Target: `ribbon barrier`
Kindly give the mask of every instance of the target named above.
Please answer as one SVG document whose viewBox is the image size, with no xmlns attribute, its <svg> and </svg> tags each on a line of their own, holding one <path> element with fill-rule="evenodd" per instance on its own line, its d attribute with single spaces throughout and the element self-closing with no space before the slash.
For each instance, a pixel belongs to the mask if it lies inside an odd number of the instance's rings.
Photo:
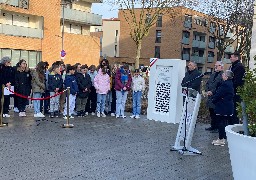
<svg viewBox="0 0 256 180">
<path fill-rule="evenodd" d="M 62 91 L 63 92 L 56 93 L 55 95 L 43 98 L 33 98 L 29 97 L 19 94 L 14 91 L 13 91 L 10 89 L 8 89 L 10 92 L 17 96 L 25 99 L 34 100 L 46 100 L 57 96 L 63 94 L 66 90 L 67 92 L 67 89 Z"/>
<path fill-rule="evenodd" d="M 72 128 L 75 126 L 72 124 L 70 124 L 69 107 L 69 101 L 70 91 L 70 87 L 67 87 L 67 103 L 66 101 L 67 105 L 67 123 L 62 125 L 62 128 Z"/>
<path fill-rule="evenodd" d="M 3 123 L 3 110 L 4 106 L 3 108 L 4 102 L 4 90 L 5 86 L 3 85 L 2 84 L 1 93 L 2 91 L 1 98 L 1 102 L 0 117 L 0 127 L 3 127 L 8 126 L 8 123 Z"/>
</svg>

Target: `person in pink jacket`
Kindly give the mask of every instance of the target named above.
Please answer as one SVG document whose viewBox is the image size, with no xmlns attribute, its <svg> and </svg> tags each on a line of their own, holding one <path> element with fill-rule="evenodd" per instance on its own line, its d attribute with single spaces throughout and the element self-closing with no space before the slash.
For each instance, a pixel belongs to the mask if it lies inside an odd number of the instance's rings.
<svg viewBox="0 0 256 180">
<path fill-rule="evenodd" d="M 105 108 L 106 96 L 107 94 L 110 90 L 110 78 L 108 74 L 107 73 L 106 74 L 107 70 L 106 68 L 100 68 L 97 75 L 95 77 L 94 82 L 94 86 L 96 90 L 97 96 L 97 109 L 96 107 L 97 113 L 97 117 L 106 117 L 105 113 L 104 112 Z"/>
</svg>

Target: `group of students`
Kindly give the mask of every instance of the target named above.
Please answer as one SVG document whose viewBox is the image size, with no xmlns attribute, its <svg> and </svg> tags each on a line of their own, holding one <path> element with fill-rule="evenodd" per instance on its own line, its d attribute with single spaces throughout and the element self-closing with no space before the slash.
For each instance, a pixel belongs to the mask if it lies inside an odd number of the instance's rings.
<svg viewBox="0 0 256 180">
<path fill-rule="evenodd" d="M 62 60 L 54 62 L 50 68 L 48 68 L 49 64 L 46 62 L 39 62 L 35 69 L 28 68 L 26 61 L 23 59 L 18 62 L 13 68 L 11 65 L 11 59 L 8 57 L 3 57 L 0 62 L 0 84 L 8 88 L 14 87 L 15 93 L 22 95 L 20 96 L 14 95 L 14 111 L 19 112 L 19 116 L 22 117 L 26 116 L 25 109 L 28 102 L 28 98 L 32 92 L 34 111 L 34 117 L 46 117 L 42 112 L 44 107 L 44 112 L 49 114 L 50 118 L 58 117 L 62 112 L 64 119 L 67 119 L 67 109 L 69 109 L 70 118 L 74 118 L 73 116 L 83 117 L 89 114 L 99 117 L 106 117 L 107 113 L 112 116 L 125 118 L 125 106 L 128 92 L 132 89 L 133 99 L 133 112 L 130 118 L 140 118 L 141 108 L 141 99 L 142 93 L 145 89 L 145 80 L 140 74 L 140 69 L 135 69 L 133 78 L 129 69 L 129 65 L 125 64 L 119 67 L 116 63 L 111 67 L 107 59 L 103 59 L 97 67 L 94 65 L 89 66 L 78 63 L 74 65 L 65 65 Z M 3 117 L 10 117 L 9 113 L 10 95 L 4 95 Z M 70 93 L 69 97 L 67 97 L 67 88 L 69 88 Z M 69 98 L 69 107 L 67 105 L 67 98 Z"/>
</svg>

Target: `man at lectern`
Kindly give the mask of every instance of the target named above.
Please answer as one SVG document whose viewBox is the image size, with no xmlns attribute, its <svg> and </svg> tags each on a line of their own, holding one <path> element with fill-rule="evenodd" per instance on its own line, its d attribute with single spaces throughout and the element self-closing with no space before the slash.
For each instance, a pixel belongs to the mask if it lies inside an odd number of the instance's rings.
<svg viewBox="0 0 256 180">
<path fill-rule="evenodd" d="M 188 65 L 188 70 L 185 74 L 185 76 L 182 81 L 182 83 L 181 83 L 183 87 L 186 87 L 191 88 L 199 92 L 200 94 L 200 89 L 202 77 L 200 77 L 201 73 L 199 72 L 197 68 L 197 64 L 195 62 L 191 61 L 190 61 Z M 185 83 L 188 82 L 190 83 Z M 185 93 L 187 92 L 182 92 Z M 199 77 L 198 79 L 197 76 L 198 77 Z M 195 79 L 196 77 L 197 79 Z M 193 80 L 194 79 L 196 80 Z M 191 81 L 192 80 L 194 81 Z M 189 82 L 190 81 L 192 82 Z"/>
</svg>

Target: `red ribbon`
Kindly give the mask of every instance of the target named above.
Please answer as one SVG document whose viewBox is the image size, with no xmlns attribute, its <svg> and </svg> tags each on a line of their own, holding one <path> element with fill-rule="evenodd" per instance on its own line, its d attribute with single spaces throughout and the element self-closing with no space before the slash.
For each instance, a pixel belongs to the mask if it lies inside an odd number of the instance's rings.
<svg viewBox="0 0 256 180">
<path fill-rule="evenodd" d="M 55 95 L 43 98 L 33 98 L 22 95 L 15 92 L 10 89 L 8 89 L 9 91 L 17 96 L 25 99 L 36 100 L 46 100 L 57 96 L 63 94 L 66 90 L 63 91 L 59 93 L 56 93 Z"/>
</svg>

